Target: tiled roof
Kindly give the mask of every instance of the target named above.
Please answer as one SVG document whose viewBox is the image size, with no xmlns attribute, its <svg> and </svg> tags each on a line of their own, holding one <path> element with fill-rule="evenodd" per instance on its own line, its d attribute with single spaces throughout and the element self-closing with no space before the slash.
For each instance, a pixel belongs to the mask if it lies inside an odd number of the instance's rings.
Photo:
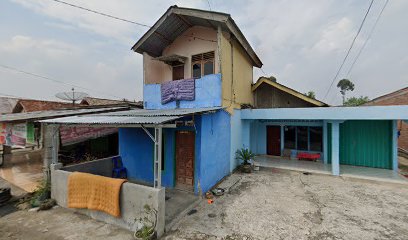
<svg viewBox="0 0 408 240">
<path fill-rule="evenodd" d="M 50 101 L 36 100 L 22 99 L 18 101 L 13 110 L 13 113 L 28 112 L 40 111 L 53 110 L 67 108 L 71 108 L 73 107 L 71 103 L 59 102 Z"/>
<path fill-rule="evenodd" d="M 85 97 L 81 102 L 81 104 L 86 105 L 93 106 L 104 105 L 108 105 L 127 104 L 131 104 L 137 106 L 143 107 L 143 102 L 132 102 L 124 100 L 120 100 L 106 99 L 90 97 Z"/>
</svg>

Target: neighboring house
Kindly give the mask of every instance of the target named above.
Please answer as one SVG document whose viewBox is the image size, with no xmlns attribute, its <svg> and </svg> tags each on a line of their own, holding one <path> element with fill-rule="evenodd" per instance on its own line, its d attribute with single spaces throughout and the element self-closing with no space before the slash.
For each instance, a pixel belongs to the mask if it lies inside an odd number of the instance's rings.
<svg viewBox="0 0 408 240">
<path fill-rule="evenodd" d="M 51 101 L 38 100 L 26 99 L 20 99 L 16 104 L 13 109 L 12 113 L 22 113 L 27 112 L 44 111 L 62 109 L 66 109 L 73 108 L 73 107 L 72 103 L 59 102 Z"/>
<path fill-rule="evenodd" d="M 107 99 L 91 97 L 84 97 L 80 103 L 81 105 L 92 106 L 100 106 L 105 105 L 103 106 L 112 105 L 129 105 L 140 108 L 143 108 L 143 101 L 133 102 L 125 100 L 119 100 Z"/>
<path fill-rule="evenodd" d="M 310 107 L 327 107 L 327 104 L 316 99 L 311 98 L 295 90 L 281 84 L 275 81 L 265 77 L 260 77 L 256 83 L 252 86 L 252 90 L 254 94 L 254 108 L 287 108 Z"/>
<path fill-rule="evenodd" d="M 363 105 L 367 106 L 378 106 L 401 105 L 408 105 L 408 87 L 404 88 L 396 91 L 376 98 Z M 408 123 L 401 120 L 399 120 L 397 124 L 397 128 L 399 132 L 398 145 L 399 148 L 408 153 Z"/>
<path fill-rule="evenodd" d="M 4 97 L 0 97 L 0 114 L 7 114 L 12 113 L 14 107 L 17 103 L 18 99 L 16 98 Z"/>
</svg>

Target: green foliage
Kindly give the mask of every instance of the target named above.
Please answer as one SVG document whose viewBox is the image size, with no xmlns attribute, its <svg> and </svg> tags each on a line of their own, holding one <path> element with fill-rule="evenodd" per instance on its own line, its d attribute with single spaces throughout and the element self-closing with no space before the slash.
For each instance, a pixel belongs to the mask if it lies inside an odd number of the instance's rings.
<svg viewBox="0 0 408 240">
<path fill-rule="evenodd" d="M 366 96 L 359 96 L 361 97 L 356 98 L 358 97 L 353 97 L 349 98 L 345 101 L 343 105 L 346 106 L 359 106 L 366 103 L 371 100 Z"/>
<path fill-rule="evenodd" d="M 340 88 L 341 93 L 344 95 L 345 92 L 348 91 L 353 91 L 355 86 L 354 87 L 354 83 L 347 79 L 343 79 L 338 82 L 337 87 Z"/>
<path fill-rule="evenodd" d="M 137 239 L 141 239 L 146 240 L 152 239 L 153 234 L 154 235 L 157 222 L 157 210 L 152 208 L 148 204 L 144 204 L 144 211 L 145 215 L 143 218 L 139 218 L 139 222 L 143 223 L 143 227 L 138 230 L 134 233 L 134 237 Z M 153 215 L 153 221 L 151 218 Z"/>
<path fill-rule="evenodd" d="M 255 154 L 250 151 L 250 150 L 246 148 L 242 148 L 238 150 L 237 149 L 235 158 L 239 160 L 242 160 L 244 165 L 247 165 L 249 160 L 255 157 Z"/>
<path fill-rule="evenodd" d="M 355 86 L 354 83 L 347 79 L 343 79 L 338 82 L 337 87 L 340 88 L 340 91 L 342 95 L 343 101 L 343 106 L 345 102 L 345 95 L 347 91 L 353 91 Z"/>
<path fill-rule="evenodd" d="M 310 98 L 315 99 L 316 99 L 315 92 L 314 91 L 310 91 L 304 94 L 304 95 Z"/>
<path fill-rule="evenodd" d="M 30 200 L 30 203 L 32 207 L 37 207 L 44 201 L 50 197 L 51 186 L 50 181 L 43 180 L 38 186 L 35 190 Z"/>
</svg>

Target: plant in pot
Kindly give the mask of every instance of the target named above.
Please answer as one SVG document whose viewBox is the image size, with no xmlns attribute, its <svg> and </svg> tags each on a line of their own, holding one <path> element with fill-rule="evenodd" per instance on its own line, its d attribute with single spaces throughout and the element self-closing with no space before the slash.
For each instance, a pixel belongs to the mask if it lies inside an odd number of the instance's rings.
<svg viewBox="0 0 408 240">
<path fill-rule="evenodd" d="M 254 158 L 255 154 L 252 153 L 249 149 L 245 148 L 242 148 L 236 151 L 236 159 L 242 161 L 242 165 L 241 166 L 242 172 L 246 173 L 250 173 L 252 169 L 251 170 L 251 165 L 249 161 L 253 158 Z"/>
<path fill-rule="evenodd" d="M 152 240 L 157 238 L 157 235 L 155 230 L 157 222 L 157 210 L 152 208 L 149 205 L 145 204 L 144 207 L 145 217 L 139 219 L 139 221 L 144 225 L 134 233 L 134 238 L 138 240 Z M 151 219 L 153 216 L 153 220 Z"/>
</svg>

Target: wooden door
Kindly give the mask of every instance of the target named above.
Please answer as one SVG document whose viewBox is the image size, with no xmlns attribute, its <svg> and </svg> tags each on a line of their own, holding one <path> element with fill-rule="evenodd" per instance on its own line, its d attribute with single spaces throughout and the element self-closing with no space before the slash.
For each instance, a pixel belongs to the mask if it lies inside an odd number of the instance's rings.
<svg viewBox="0 0 408 240">
<path fill-rule="evenodd" d="M 279 126 L 267 126 L 267 154 L 269 155 L 280 156 L 281 154 L 281 127 Z"/>
<path fill-rule="evenodd" d="M 194 159 L 195 137 L 195 133 L 192 131 L 177 131 L 176 134 L 176 184 L 179 188 L 181 186 L 194 187 Z"/>
</svg>

